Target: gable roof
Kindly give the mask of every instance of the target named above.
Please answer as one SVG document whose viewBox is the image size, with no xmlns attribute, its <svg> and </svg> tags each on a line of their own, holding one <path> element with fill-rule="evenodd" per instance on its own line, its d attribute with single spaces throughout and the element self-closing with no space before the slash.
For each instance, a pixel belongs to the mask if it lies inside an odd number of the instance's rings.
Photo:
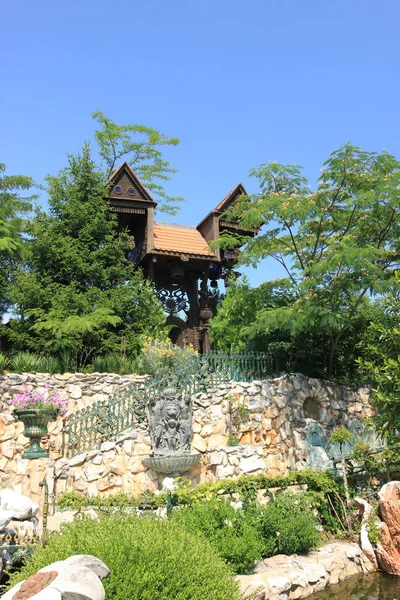
<svg viewBox="0 0 400 600">
<path fill-rule="evenodd" d="M 197 225 L 198 229 L 212 214 L 217 215 L 221 214 L 227 210 L 230 204 L 240 195 L 248 195 L 246 190 L 242 183 L 239 183 L 228 193 L 206 217 L 202 219 L 202 221 Z"/>
<path fill-rule="evenodd" d="M 202 258 L 215 259 L 215 256 L 208 245 L 206 241 L 200 233 L 195 227 L 158 222 L 154 224 L 154 240 L 153 249 L 149 250 L 150 253 L 171 253 L 186 254 Z"/>
<path fill-rule="evenodd" d="M 239 183 L 232 189 L 218 205 L 214 208 L 212 212 L 219 212 L 219 211 L 223 212 L 227 209 L 229 205 L 237 196 L 242 195 L 248 195 L 247 192 L 242 183 Z"/>
<path fill-rule="evenodd" d="M 155 206 L 157 204 L 149 192 L 142 183 L 129 164 L 125 161 L 111 174 L 107 182 L 109 185 L 113 184 L 115 185 L 125 177 L 128 178 L 141 197 L 136 196 L 131 196 L 126 193 L 116 195 L 111 189 L 111 194 L 114 199 L 133 200 L 144 200 L 151 203 Z"/>
</svg>

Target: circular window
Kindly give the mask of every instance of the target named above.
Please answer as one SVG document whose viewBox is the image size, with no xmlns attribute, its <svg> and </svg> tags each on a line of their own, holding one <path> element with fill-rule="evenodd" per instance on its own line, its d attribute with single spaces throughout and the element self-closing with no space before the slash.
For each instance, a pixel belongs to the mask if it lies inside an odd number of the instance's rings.
<svg viewBox="0 0 400 600">
<path fill-rule="evenodd" d="M 320 412 L 320 407 L 319 403 L 317 399 L 312 397 L 307 397 L 304 402 L 303 407 L 305 415 L 306 418 L 310 418 L 314 420 L 319 420 Z"/>
<path fill-rule="evenodd" d="M 131 187 L 127 189 L 128 193 L 128 194 L 132 196 L 135 195 L 135 189 Z"/>
<path fill-rule="evenodd" d="M 118 194 L 121 194 L 122 192 L 122 188 L 119 186 L 115 186 L 114 188 L 114 192 Z"/>
</svg>

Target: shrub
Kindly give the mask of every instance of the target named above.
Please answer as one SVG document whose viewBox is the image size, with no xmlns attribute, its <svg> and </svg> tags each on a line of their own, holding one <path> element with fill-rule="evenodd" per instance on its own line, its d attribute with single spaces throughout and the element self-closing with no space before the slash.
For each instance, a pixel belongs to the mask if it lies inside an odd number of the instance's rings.
<svg viewBox="0 0 400 600">
<path fill-rule="evenodd" d="M 102 356 L 98 356 L 94 359 L 92 365 L 91 363 L 90 370 L 93 372 L 117 373 L 124 374 L 129 374 L 134 373 L 136 369 L 136 365 L 135 361 L 117 354 L 109 354 Z"/>
<path fill-rule="evenodd" d="M 27 352 L 21 352 L 14 355 L 11 359 L 10 364 L 13 372 L 20 373 L 26 372 L 30 373 L 34 373 L 40 370 L 41 357 L 31 353 Z"/>
<path fill-rule="evenodd" d="M 52 534 L 46 546 L 40 547 L 33 557 L 25 564 L 20 572 L 12 576 L 11 584 L 26 578 L 48 564 L 75 554 L 91 554 L 101 559 L 111 570 L 110 576 L 103 581 L 107 600 L 205 600 L 239 600 L 241 596 L 229 568 L 207 541 L 183 529 L 181 525 L 173 521 L 159 522 L 152 519 L 139 519 L 132 515 L 128 516 L 124 515 L 122 519 L 117 516 L 105 517 L 97 521 L 89 519 L 78 520 L 66 525 L 62 533 Z"/>
<path fill-rule="evenodd" d="M 197 354 L 192 347 L 181 348 L 167 341 L 148 339 L 146 342 L 138 359 L 137 365 L 139 374 L 159 375 L 163 373 L 167 375 L 184 370 L 187 372 L 193 370 L 196 362 Z"/>
<path fill-rule="evenodd" d="M 9 364 L 9 360 L 7 356 L 3 353 L 0 353 L 0 374 L 2 374 L 8 365 Z"/>
<path fill-rule="evenodd" d="M 215 546 L 219 553 L 231 566 L 236 573 L 248 573 L 252 571 L 255 560 L 262 558 L 263 548 L 263 543 L 260 533 L 252 523 L 252 515 L 241 510 L 235 510 L 228 501 L 220 498 L 209 502 L 195 504 L 191 507 L 185 507 L 173 514 L 173 519 L 181 524 L 189 531 L 201 534 Z"/>
<path fill-rule="evenodd" d="M 252 513 L 253 521 L 260 530 L 264 543 L 264 556 L 269 557 L 278 554 L 288 554 L 308 552 L 316 547 L 320 538 L 317 526 L 316 516 L 309 498 L 303 494 L 295 494 L 281 493 L 265 507 L 254 509 L 249 509 Z"/>
<path fill-rule="evenodd" d="M 60 366 L 60 362 L 57 357 L 53 356 L 46 356 L 44 357 L 40 357 L 38 363 L 37 367 L 39 372 L 44 373 L 48 373 L 53 374 L 61 372 Z"/>
</svg>

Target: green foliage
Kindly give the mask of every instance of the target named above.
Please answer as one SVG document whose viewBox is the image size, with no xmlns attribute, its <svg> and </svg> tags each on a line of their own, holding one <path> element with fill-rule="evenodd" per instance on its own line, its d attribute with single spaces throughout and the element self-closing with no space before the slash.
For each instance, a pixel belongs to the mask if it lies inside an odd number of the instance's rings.
<svg viewBox="0 0 400 600">
<path fill-rule="evenodd" d="M 162 376 L 163 372 L 167 376 L 172 373 L 178 373 L 184 370 L 187 374 L 190 370 L 190 364 L 195 372 L 196 364 L 197 354 L 192 347 L 181 348 L 173 344 L 166 340 L 148 338 L 144 341 L 144 345 L 137 362 L 137 373 L 144 374 Z"/>
<path fill-rule="evenodd" d="M 129 374 L 137 372 L 137 360 L 133 359 L 129 359 L 123 356 L 116 354 L 108 354 L 104 356 L 96 356 L 89 368 L 93 372 L 117 373 L 124 374 Z"/>
<path fill-rule="evenodd" d="M 353 440 L 353 435 L 349 430 L 344 427 L 339 427 L 335 430 L 334 430 L 330 437 L 330 442 L 333 444 L 337 444 L 341 447 L 345 442 Z"/>
<path fill-rule="evenodd" d="M 253 523 L 254 515 L 240 510 L 235 510 L 226 499 L 219 498 L 205 503 L 198 503 L 190 507 L 183 507 L 178 511 L 172 513 L 172 519 L 181 524 L 187 531 L 200 534 L 214 545 L 218 552 L 231 566 L 236 573 L 250 573 L 254 566 L 254 561 L 262 558 L 264 546 L 262 538 L 257 528 Z"/>
<path fill-rule="evenodd" d="M 19 352 L 11 358 L 10 362 L 10 366 L 13 372 L 17 373 L 21 373 L 25 372 L 34 373 L 40 371 L 40 363 L 41 365 L 40 357 L 34 354 L 27 352 Z"/>
<path fill-rule="evenodd" d="M 251 511 L 252 521 L 261 532 L 264 542 L 264 556 L 273 556 L 277 554 L 288 554 L 308 552 L 316 547 L 320 539 L 320 535 L 316 527 L 317 523 L 310 500 L 306 494 L 296 494 L 280 493 L 273 502 L 269 503 L 265 508 L 259 508 Z"/>
<path fill-rule="evenodd" d="M 371 322 L 364 335 L 364 357 L 359 359 L 358 364 L 360 373 L 374 389 L 372 399 L 375 409 L 374 424 L 379 434 L 391 444 L 397 444 L 400 440 L 399 434 L 400 430 L 400 276 L 396 273 L 391 287 L 386 294 L 380 301 L 382 309 L 382 318 L 378 321 Z"/>
<path fill-rule="evenodd" d="M 326 350 L 330 343 L 329 330 L 321 324 L 307 323 L 300 333 L 292 332 L 278 326 L 268 329 L 255 327 L 257 314 L 262 310 L 272 310 L 284 306 L 289 306 L 295 299 L 290 290 L 289 281 L 279 280 L 265 283 L 257 288 L 251 288 L 245 278 L 230 287 L 216 315 L 211 322 L 212 343 L 222 351 L 264 351 L 267 347 L 271 362 L 271 375 L 285 372 L 300 372 L 313 377 L 327 377 Z M 364 298 L 352 322 L 340 339 L 334 360 L 332 374 L 341 381 L 359 379 L 359 374 L 355 368 L 356 362 L 364 353 L 363 341 L 366 330 L 372 321 L 379 321 L 382 317 L 382 309 L 378 301 L 374 303 L 368 298 Z"/>
<path fill-rule="evenodd" d="M 229 435 L 227 442 L 227 446 L 237 446 L 241 443 L 240 442 L 239 438 L 231 434 L 232 435 Z"/>
<path fill-rule="evenodd" d="M 379 528 L 380 520 L 377 514 L 377 510 L 373 510 L 367 522 L 366 526 L 368 533 L 369 540 L 373 544 L 377 544 L 379 541 Z"/>
<path fill-rule="evenodd" d="M 183 199 L 179 197 L 171 197 L 166 194 L 163 183 L 171 180 L 171 175 L 177 171 L 162 157 L 162 147 L 167 146 L 175 146 L 179 144 L 179 138 L 170 138 L 158 131 L 148 127 L 134 124 L 119 126 L 97 109 L 92 115 L 93 119 L 100 125 L 100 129 L 96 130 L 95 137 L 99 147 L 99 153 L 105 164 L 107 172 L 107 179 L 121 162 L 125 160 L 135 171 L 145 186 L 156 196 L 156 200 L 159 202 L 158 209 L 171 214 L 176 214 L 179 204 Z"/>
<path fill-rule="evenodd" d="M 219 498 L 203 503 L 198 503 L 190 507 L 184 507 L 172 517 L 190 531 L 200 533 L 216 547 L 219 553 L 232 567 L 236 573 L 250 573 L 254 567 L 254 561 L 263 557 L 269 557 L 281 553 L 290 554 L 298 552 L 306 552 L 316 547 L 320 538 L 316 525 L 316 520 L 311 503 L 306 495 L 293 495 L 286 493 L 280 493 L 277 498 L 266 506 L 261 506 L 256 503 L 244 504 L 244 509 L 234 508 L 236 503 Z"/>
<path fill-rule="evenodd" d="M 69 356 L 73 370 L 85 368 L 97 355 L 116 354 L 134 356 L 141 350 L 142 336 L 157 333 L 164 320 L 163 311 L 148 282 L 125 258 L 129 245 L 128 235 L 123 232 L 117 235 L 117 218 L 105 198 L 104 177 L 97 169 L 91 158 L 89 145 L 85 144 L 81 156 L 69 156 L 69 165 L 55 177 L 48 177 L 48 186 L 50 214 L 37 210 L 27 229 L 30 236 L 27 266 L 17 272 L 11 294 L 20 318 L 11 320 L 7 328 L 9 338 L 14 347 L 39 354 Z"/>
<path fill-rule="evenodd" d="M 31 575 L 48 564 L 75 554 L 88 554 L 97 556 L 108 566 L 111 572 L 109 577 L 103 580 L 107 600 L 170 600 L 174 598 L 181 600 L 239 600 L 241 596 L 228 567 L 222 560 L 212 546 L 206 540 L 187 531 L 176 521 L 157 522 L 152 519 L 139 519 L 132 515 L 119 517 L 115 515 L 96 521 L 89 519 L 79 520 L 66 525 L 62 533 L 52 534 L 46 546 L 39 549 L 18 574 L 14 574 L 11 579 L 11 585 Z"/>
<path fill-rule="evenodd" d="M 0 374 L 2 374 L 7 367 L 9 363 L 9 359 L 5 354 L 0 352 Z"/>
<path fill-rule="evenodd" d="M 329 346 L 326 368 L 327 375 L 331 376 L 341 340 L 357 317 L 362 302 L 368 295 L 383 294 L 390 288 L 397 263 L 397 252 L 400 229 L 400 163 L 386 152 L 379 154 L 364 151 L 348 143 L 331 154 L 325 163 L 315 191 L 310 190 L 299 166 L 271 163 L 252 170 L 250 174 L 258 179 L 261 193 L 253 197 L 242 197 L 228 213 L 225 218 L 236 218 L 244 230 L 266 226 L 255 239 L 242 239 L 246 244 L 240 256 L 241 263 L 254 265 L 267 256 L 274 257 L 284 268 L 291 283 L 290 292 L 294 300 L 286 305 L 259 309 L 253 324 L 248 327 L 250 336 L 262 331 L 269 332 L 277 330 L 305 338 L 310 328 L 319 328 L 328 334 Z M 220 245 L 227 247 L 237 246 L 237 241 L 226 234 L 221 237 Z"/>
<path fill-rule="evenodd" d="M 70 491 L 68 492 L 63 492 L 57 500 L 57 504 L 58 508 L 62 510 L 65 509 L 78 510 L 87 506 L 88 504 L 87 498 L 82 494 L 76 491 Z"/>
<path fill-rule="evenodd" d="M 16 267 L 23 257 L 23 233 L 25 229 L 25 223 L 24 218 L 31 209 L 31 202 L 35 196 L 25 197 L 20 195 L 33 187 L 33 180 L 29 177 L 18 175 L 6 175 L 6 166 L 0 162 L 0 323 L 1 317 L 10 305 L 9 287 L 13 280 Z"/>
</svg>

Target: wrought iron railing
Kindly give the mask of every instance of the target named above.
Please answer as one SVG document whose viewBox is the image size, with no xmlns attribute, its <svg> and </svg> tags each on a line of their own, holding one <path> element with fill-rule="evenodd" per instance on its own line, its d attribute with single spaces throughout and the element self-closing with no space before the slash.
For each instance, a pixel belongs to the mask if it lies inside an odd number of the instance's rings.
<svg viewBox="0 0 400 600">
<path fill-rule="evenodd" d="M 166 370 L 150 376 L 143 383 L 133 383 L 105 400 L 96 402 L 91 406 L 75 412 L 65 419 L 63 430 L 63 455 L 69 457 L 94 448 L 121 435 L 125 431 L 146 421 L 146 404 L 157 397 L 168 387 L 173 387 L 180 394 L 191 395 L 230 381 L 249 381 L 263 379 L 272 373 L 272 361 L 270 355 L 252 353 L 234 354 L 215 352 L 210 352 L 204 355 L 194 355 L 172 370 Z"/>
</svg>

